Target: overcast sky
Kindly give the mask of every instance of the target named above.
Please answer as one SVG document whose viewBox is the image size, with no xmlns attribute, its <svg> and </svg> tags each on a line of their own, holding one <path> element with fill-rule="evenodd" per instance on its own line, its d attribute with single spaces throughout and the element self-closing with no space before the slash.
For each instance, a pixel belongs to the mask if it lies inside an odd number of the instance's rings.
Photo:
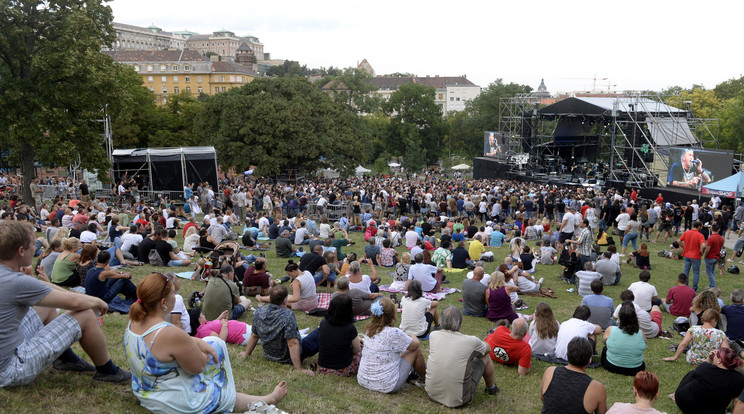
<svg viewBox="0 0 744 414">
<path fill-rule="evenodd" d="M 497 79 L 529 85 L 536 89 L 543 77 L 550 92 L 591 90 L 596 76 L 596 89 L 633 90 L 658 90 L 675 85 L 689 87 L 698 83 L 710 88 L 727 79 L 740 77 L 744 71 L 744 54 L 740 49 L 744 1 L 614 1 L 431 1 L 381 0 L 374 1 L 332 0 L 323 1 L 175 0 L 115 0 L 110 2 L 116 22 L 145 26 L 153 24 L 168 31 L 188 30 L 201 33 L 210 33 L 224 28 L 241 35 L 251 34 L 259 38 L 272 58 L 295 60 L 310 67 L 349 67 L 366 58 L 378 74 L 409 72 L 417 75 L 466 76 L 482 88 Z"/>
</svg>

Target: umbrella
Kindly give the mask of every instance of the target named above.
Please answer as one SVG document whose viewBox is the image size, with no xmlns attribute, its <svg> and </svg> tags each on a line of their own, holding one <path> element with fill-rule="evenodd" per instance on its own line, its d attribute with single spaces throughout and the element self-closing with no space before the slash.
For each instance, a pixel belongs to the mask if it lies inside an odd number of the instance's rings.
<svg viewBox="0 0 744 414">
<path fill-rule="evenodd" d="M 468 165 L 463 163 L 464 164 L 459 164 L 450 168 L 453 170 L 466 170 L 472 168 Z"/>
</svg>

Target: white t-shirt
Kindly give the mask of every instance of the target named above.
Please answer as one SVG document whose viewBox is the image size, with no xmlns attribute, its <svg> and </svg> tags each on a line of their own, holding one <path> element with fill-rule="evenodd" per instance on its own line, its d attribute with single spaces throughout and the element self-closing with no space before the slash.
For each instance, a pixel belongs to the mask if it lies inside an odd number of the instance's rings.
<svg viewBox="0 0 744 414">
<path fill-rule="evenodd" d="M 414 301 L 407 297 L 404 297 L 401 301 L 402 308 L 400 329 L 404 331 L 405 333 L 417 336 L 423 335 L 426 331 L 427 325 L 425 314 L 431 307 L 431 301 L 422 297 Z"/>
<path fill-rule="evenodd" d="M 418 240 L 418 233 L 410 230 L 405 233 L 406 247 L 408 249 L 412 249 L 415 245 L 416 247 L 416 243 Z"/>
<path fill-rule="evenodd" d="M 350 280 L 349 285 L 349 290 L 354 289 L 362 290 L 363 291 L 367 293 L 371 293 L 370 288 L 372 282 L 370 277 L 367 275 L 362 275 L 362 281 L 357 283 L 351 282 Z"/>
<path fill-rule="evenodd" d="M 390 327 L 385 327 L 382 331 L 372 337 L 364 336 L 364 345 L 357 378 L 359 385 L 370 390 L 385 393 L 393 391 L 398 382 L 401 354 L 406 350 L 412 341 L 411 337 L 398 328 Z"/>
<path fill-rule="evenodd" d="M 625 230 L 627 229 L 627 225 L 630 220 L 630 216 L 626 213 L 620 213 L 616 218 L 617 226 L 618 230 Z"/>
<path fill-rule="evenodd" d="M 173 308 L 171 312 L 171 315 L 175 313 L 180 313 L 180 323 L 183 328 L 187 333 L 191 333 L 190 318 L 187 310 L 185 306 L 183 297 L 179 294 L 175 294 L 175 303 Z M 173 324 L 177 323 L 176 321 L 172 321 Z"/>
<path fill-rule="evenodd" d="M 132 246 L 138 246 L 143 239 L 141 235 L 136 233 L 132 234 L 133 233 L 124 233 L 120 238 L 122 242 L 121 250 L 124 252 L 128 252 Z"/>
<path fill-rule="evenodd" d="M 491 275 L 487 273 L 484 273 L 483 277 L 480 281 L 483 285 L 488 286 L 490 282 L 491 278 Z M 468 279 L 472 279 L 473 277 L 473 271 L 469 271 L 466 276 Z"/>
<path fill-rule="evenodd" d="M 642 309 L 646 310 L 650 310 L 652 306 L 651 300 L 654 296 L 658 296 L 656 288 L 652 285 L 646 282 L 640 281 L 631 284 L 628 289 L 634 293 L 634 303 Z"/>
<path fill-rule="evenodd" d="M 566 233 L 570 233 L 574 232 L 575 228 L 575 221 L 574 223 L 575 218 L 573 214 L 567 213 L 564 215 L 563 222 L 565 223 L 562 232 Z"/>
<path fill-rule="evenodd" d="M 307 230 L 305 227 L 301 227 L 296 230 L 294 243 L 297 244 L 301 244 L 305 238 L 306 233 L 307 235 Z"/>
<path fill-rule="evenodd" d="M 642 309 L 636 304 L 634 302 L 634 306 L 639 323 L 640 330 L 643 332 L 647 339 L 656 337 L 659 332 L 659 327 L 651 318 L 649 313 Z M 622 305 L 623 304 L 619 304 L 616 308 L 613 314 L 614 319 L 619 319 L 619 310 Z"/>
<path fill-rule="evenodd" d="M 556 345 L 555 354 L 558 358 L 567 359 L 567 347 L 569 342 L 575 337 L 586 337 L 595 332 L 595 324 L 575 318 L 571 318 L 560 325 Z"/>
<path fill-rule="evenodd" d="M 80 241 L 83 243 L 90 243 L 96 240 L 96 238 L 97 238 L 95 233 L 87 230 L 86 230 L 81 233 L 80 237 Z"/>
<path fill-rule="evenodd" d="M 319 226 L 319 237 L 323 239 L 324 239 L 328 238 L 329 232 L 330 234 L 331 226 L 327 223 L 321 223 Z"/>
<path fill-rule="evenodd" d="M 520 292 L 525 293 L 531 293 L 539 291 L 540 286 L 527 278 L 522 276 L 518 276 L 517 283 L 520 289 Z"/>
<path fill-rule="evenodd" d="M 532 350 L 533 354 L 539 354 L 543 355 L 548 354 L 554 354 L 557 340 L 557 336 L 552 338 L 540 338 L 537 329 L 535 321 L 534 320 L 530 322 L 529 329 L 529 333 L 530 337 L 529 344 Z M 559 324 L 557 320 L 556 319 L 556 324 Z"/>
</svg>

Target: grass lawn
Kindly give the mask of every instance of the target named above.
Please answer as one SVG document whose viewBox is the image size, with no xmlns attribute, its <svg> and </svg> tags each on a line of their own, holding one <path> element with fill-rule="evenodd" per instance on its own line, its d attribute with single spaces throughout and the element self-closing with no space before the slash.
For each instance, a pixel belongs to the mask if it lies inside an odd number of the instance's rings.
<svg viewBox="0 0 744 414">
<path fill-rule="evenodd" d="M 237 390 L 251 394 L 267 394 L 281 379 L 288 382 L 289 394 L 278 406 L 288 412 L 319 413 L 354 412 L 363 413 L 390 412 L 445 412 L 450 410 L 429 400 L 424 389 L 408 384 L 397 394 L 385 395 L 366 390 L 358 385 L 355 378 L 342 378 L 319 375 L 311 377 L 294 370 L 291 366 L 269 362 L 263 358 L 260 345 L 248 359 L 237 357 L 242 347 L 229 345 L 230 354 Z M 48 368 L 29 386 L 0 391 L 0 411 L 16 413 L 76 413 L 82 410 L 99 413 L 144 412 L 128 385 L 95 384 L 86 374 L 58 373 Z M 470 412 L 492 412 L 537 413 L 541 408 L 539 383 L 548 364 L 533 359 L 532 373 L 524 377 L 517 375 L 516 368 L 496 365 L 496 382 L 501 390 L 497 396 L 486 396 L 482 382 L 474 399 L 465 409 Z M 656 373 L 661 378 L 660 397 L 654 408 L 671 413 L 680 412 L 666 395 L 673 392 L 681 379 L 692 367 L 681 359 L 673 363 L 661 361 L 663 357 L 673 355 L 666 347 L 679 343 L 681 337 L 675 335 L 674 339 L 649 339 L 645 357 L 647 369 Z M 544 286 L 553 288 L 559 297 L 554 299 L 523 296 L 529 307 L 524 313 L 532 313 L 540 301 L 549 302 L 559 322 L 567 320 L 582 300 L 577 294 L 565 291 L 571 286 L 559 280 L 560 267 L 538 265 L 536 278 L 545 277 Z M 659 257 L 655 254 L 666 246 L 661 243 L 650 243 L 652 270 L 651 282 L 663 298 L 668 289 L 676 284 L 676 276 L 682 270 L 683 262 Z M 588 370 L 588 374 L 606 386 L 608 407 L 615 402 L 633 402 L 632 377 L 618 376 L 600 368 Z M 127 315 L 109 314 L 104 317 L 104 332 L 114 363 L 127 367 L 122 345 L 123 334 L 128 322 Z M 620 286 L 608 286 L 604 292 L 618 304 L 620 292 L 638 279 L 639 270 L 625 263 Z M 463 333 L 483 338 L 492 325 L 487 319 L 464 316 Z M 729 303 L 728 297 L 732 289 L 742 286 L 740 276 L 726 273 L 716 277 L 725 302 Z M 276 277 L 284 275 L 285 259 L 277 259 L 272 248 L 267 254 L 269 271 Z M 299 328 L 316 328 L 320 319 L 295 311 Z M 364 242 L 361 233 L 351 233 L 355 245 L 343 248 L 344 254 L 353 251 L 363 255 Z M 487 264 L 486 272 L 493 272 L 507 254 L 506 248 L 493 249 L 497 260 Z M 181 295 L 187 297 L 191 291 L 203 289 L 203 284 L 182 279 Z M 132 269 L 135 283 L 152 271 L 165 269 L 145 266 Z M 461 287 L 465 272 L 448 275 L 449 287 Z M 461 308 L 460 293 L 449 295 L 440 306 L 454 305 Z M 663 313 L 663 329 L 668 330 L 674 319 L 668 314 Z M 392 279 L 383 269 L 377 269 L 383 284 L 389 284 Z M 248 312 L 241 319 L 251 325 L 252 313 Z M 428 356 L 428 341 L 422 341 L 423 355 Z M 357 329 L 361 332 L 366 322 L 357 322 Z M 708 282 L 702 271 L 700 286 Z M 75 345 L 76 352 L 83 355 L 79 345 Z M 315 361 L 315 357 L 305 361 L 305 365 Z"/>
</svg>

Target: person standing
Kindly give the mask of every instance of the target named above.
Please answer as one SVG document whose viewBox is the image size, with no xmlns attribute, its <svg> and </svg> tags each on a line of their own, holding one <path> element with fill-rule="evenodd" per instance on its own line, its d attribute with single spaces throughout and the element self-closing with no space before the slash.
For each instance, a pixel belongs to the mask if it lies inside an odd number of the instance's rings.
<svg viewBox="0 0 744 414">
<path fill-rule="evenodd" d="M 679 241 L 683 248 L 684 268 L 683 273 L 689 278 L 690 267 L 692 268 L 693 274 L 693 282 L 692 289 L 697 291 L 700 272 L 700 267 L 703 250 L 704 251 L 706 244 L 705 237 L 699 232 L 703 224 L 699 221 L 695 221 L 693 224 L 693 229 L 685 231 L 680 238 Z"/>
<path fill-rule="evenodd" d="M 725 266 L 725 256 L 723 259 L 720 252 L 724 247 L 724 238 L 718 233 L 721 229 L 717 223 L 712 225 L 711 229 L 712 231 L 706 242 L 702 257 L 704 257 L 705 263 L 705 270 L 709 283 L 709 287 L 716 287 L 715 272 L 716 274 L 716 265 L 719 264 L 719 261 L 723 260 L 723 269 Z"/>
</svg>

